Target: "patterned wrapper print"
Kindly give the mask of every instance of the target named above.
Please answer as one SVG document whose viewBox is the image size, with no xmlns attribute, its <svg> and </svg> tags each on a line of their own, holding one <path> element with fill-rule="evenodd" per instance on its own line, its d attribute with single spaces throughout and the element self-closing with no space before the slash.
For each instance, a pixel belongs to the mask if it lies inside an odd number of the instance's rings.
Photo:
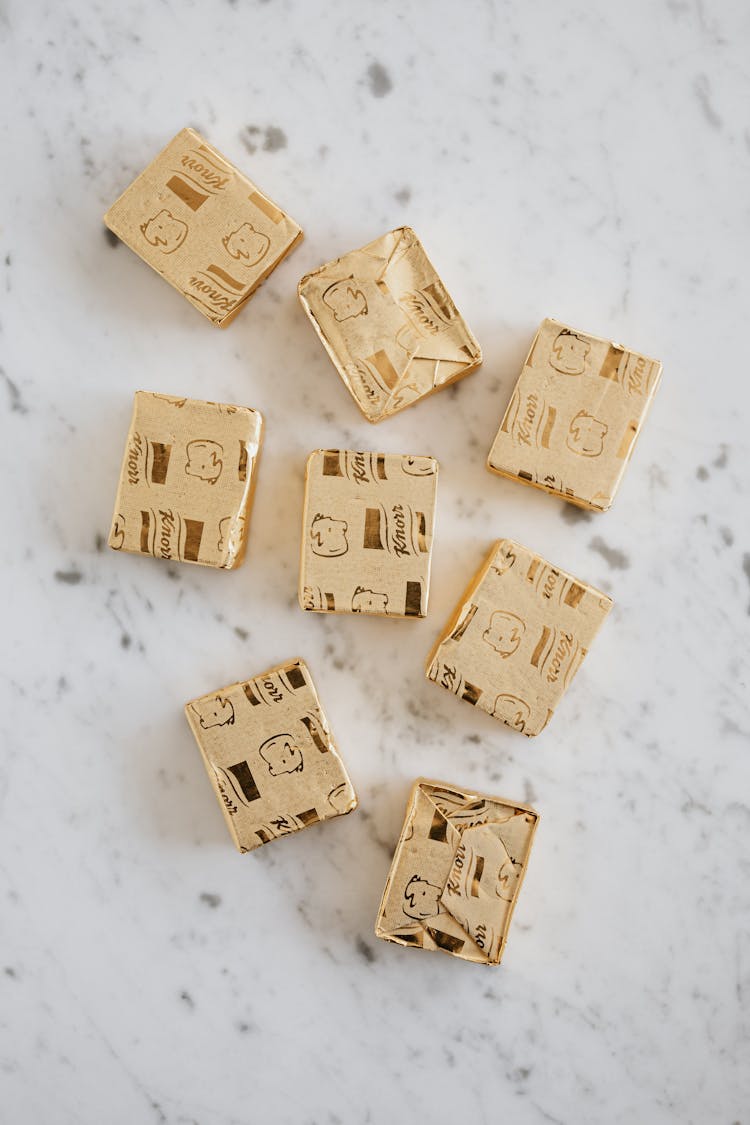
<svg viewBox="0 0 750 1125">
<path fill-rule="evenodd" d="M 438 462 L 430 456 L 413 456 L 342 450 L 316 450 L 308 456 L 302 534 L 299 599 L 302 608 L 309 611 L 365 614 L 394 617 L 425 617 L 427 610 L 438 469 Z"/>
<path fill-rule="evenodd" d="M 597 511 L 607 511 L 611 505 L 661 378 L 661 363 L 606 340 L 576 331 L 552 319 L 545 319 L 537 333 L 486 462 L 491 472 L 538 487 L 577 505 Z"/>
<path fill-rule="evenodd" d="M 477 369 L 482 359 L 481 350 L 436 272 L 414 231 L 405 227 L 390 232 L 303 277 L 297 290 L 303 307 L 333 363 L 366 419 L 376 423 Z"/>
<path fill-rule="evenodd" d="M 183 129 L 132 183 L 108 211 L 103 220 L 113 232 L 215 324 L 225 328 L 244 305 L 254 291 L 302 238 L 302 231 L 296 223 L 192 129 Z"/>
<path fill-rule="evenodd" d="M 607 595 L 551 564 L 518 543 L 507 539 L 496 542 L 462 599 L 427 662 L 427 678 L 527 736 L 537 735 L 546 726 L 613 604 Z"/>
<path fill-rule="evenodd" d="M 112 549 L 149 555 L 169 561 L 183 561 L 232 570 L 243 562 L 263 434 L 263 419 L 259 412 L 247 407 L 199 401 L 140 391 L 136 393 L 132 418 L 125 449 L 109 539 Z"/>
<path fill-rule="evenodd" d="M 446 952 L 476 963 L 497 964 L 501 961 L 513 912 L 519 894 L 539 817 L 532 808 L 421 778 L 414 784 L 379 910 L 375 936 L 401 945 Z"/>
<path fill-rule="evenodd" d="M 247 852 L 281 836 L 356 809 L 357 798 L 330 731 L 307 665 L 297 658 L 245 682 L 239 682 L 189 702 L 184 709 L 234 842 L 241 852 Z"/>
</svg>

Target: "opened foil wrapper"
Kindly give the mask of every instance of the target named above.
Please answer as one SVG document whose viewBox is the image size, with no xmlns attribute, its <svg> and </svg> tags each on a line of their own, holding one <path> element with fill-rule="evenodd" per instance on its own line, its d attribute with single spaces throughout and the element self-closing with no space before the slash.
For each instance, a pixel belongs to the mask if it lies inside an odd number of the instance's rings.
<svg viewBox="0 0 750 1125">
<path fill-rule="evenodd" d="M 303 277 L 298 286 L 300 301 L 339 374 L 368 422 L 378 422 L 474 371 L 482 361 L 481 350 L 412 229 L 404 227 L 392 231 Z"/>
<path fill-rule="evenodd" d="M 539 816 L 532 807 L 434 781 L 419 778 L 412 789 L 401 834 L 386 884 L 375 928 L 377 937 L 405 946 L 446 952 L 470 961 L 485 964 L 498 964 L 503 956 L 510 923 L 524 877 Z"/>
</svg>

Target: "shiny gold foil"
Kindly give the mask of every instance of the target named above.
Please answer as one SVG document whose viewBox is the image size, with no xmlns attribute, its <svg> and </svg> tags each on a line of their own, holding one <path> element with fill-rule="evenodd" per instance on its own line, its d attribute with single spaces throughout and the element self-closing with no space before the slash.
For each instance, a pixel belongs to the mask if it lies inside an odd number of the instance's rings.
<svg viewBox="0 0 750 1125">
<path fill-rule="evenodd" d="M 302 609 L 320 612 L 358 613 L 382 616 L 425 617 L 427 610 L 438 466 L 435 458 L 342 450 L 316 450 L 308 456 L 303 520 L 299 599 Z"/>
<path fill-rule="evenodd" d="M 572 680 L 613 603 L 607 595 L 559 569 L 516 542 L 506 539 L 497 541 L 469 587 L 427 662 L 427 678 L 527 736 L 537 735 L 548 723 L 554 710 Z"/>
<path fill-rule="evenodd" d="M 539 817 L 532 807 L 419 778 L 412 789 L 401 834 L 391 866 L 376 923 L 375 936 L 406 946 L 443 951 L 476 963 L 499 964 L 504 952 L 510 924 L 527 865 Z"/>
<path fill-rule="evenodd" d="M 303 236 L 298 225 L 196 132 L 188 128 L 182 130 L 118 199 L 104 216 L 104 222 L 114 233 L 216 325 L 226 327 L 255 290 Z"/>
<path fill-rule="evenodd" d="M 140 391 L 135 394 L 134 407 L 123 460 L 109 540 L 112 549 L 149 555 L 169 561 L 181 561 L 228 569 L 239 566 L 244 557 L 263 432 L 263 419 L 259 412 L 246 407 L 213 403 Z"/>
<path fill-rule="evenodd" d="M 275 839 L 357 808 L 357 798 L 330 731 L 307 666 L 297 658 L 248 681 L 237 683 L 189 702 L 184 709 L 235 844 L 242 853 Z"/>
<path fill-rule="evenodd" d="M 487 466 L 493 472 L 543 489 L 579 506 L 605 512 L 611 505 L 662 375 L 662 363 L 603 339 L 574 330 L 555 320 L 545 319 L 537 333 L 488 457 Z"/>
<path fill-rule="evenodd" d="M 301 303 L 341 377 L 367 420 L 376 423 L 477 369 L 482 359 L 480 347 L 444 287 L 414 231 L 406 226 L 390 232 L 303 277 L 298 286 Z"/>
</svg>

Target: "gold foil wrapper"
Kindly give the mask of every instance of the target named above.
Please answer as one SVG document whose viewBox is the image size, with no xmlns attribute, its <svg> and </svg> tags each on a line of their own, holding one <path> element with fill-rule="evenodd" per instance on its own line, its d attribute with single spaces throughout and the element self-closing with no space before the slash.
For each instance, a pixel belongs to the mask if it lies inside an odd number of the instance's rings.
<svg viewBox="0 0 750 1125">
<path fill-rule="evenodd" d="M 537 333 L 488 457 L 487 469 L 544 490 L 580 506 L 605 512 L 611 505 L 662 375 L 662 363 L 603 339 L 579 332 L 551 319 L 545 319 Z"/>
<path fill-rule="evenodd" d="M 406 946 L 443 951 L 476 963 L 499 964 L 503 955 L 512 915 L 519 894 L 539 817 L 532 808 L 438 782 L 418 779 L 412 790 L 401 835 L 391 865 L 376 924 L 375 936 Z"/>
<path fill-rule="evenodd" d="M 359 613 L 380 616 L 425 617 L 427 610 L 438 469 L 438 462 L 430 456 L 412 456 L 341 450 L 315 450 L 307 459 L 299 595 L 301 608 L 318 612 Z"/>
<path fill-rule="evenodd" d="M 516 542 L 506 539 L 497 542 L 470 585 L 427 662 L 427 678 L 527 736 L 537 735 L 547 725 L 559 701 L 572 680 L 613 603 L 607 595 L 551 564 Z"/>
<path fill-rule="evenodd" d="M 134 407 L 123 460 L 109 540 L 112 549 L 143 554 L 173 562 L 181 561 L 228 569 L 238 567 L 244 558 L 263 433 L 263 419 L 259 412 L 246 407 L 193 400 L 140 391 L 135 394 Z"/>
<path fill-rule="evenodd" d="M 184 709 L 235 845 L 242 852 L 250 851 L 270 841 L 357 808 L 357 798 L 330 731 L 307 666 L 297 658 L 246 682 L 239 682 L 189 702 Z"/>
<path fill-rule="evenodd" d="M 288 215 L 191 128 L 183 129 L 132 183 L 107 212 L 103 220 L 114 233 L 216 325 L 226 327 L 255 290 L 303 236 L 301 229 Z"/>
<path fill-rule="evenodd" d="M 414 231 L 406 226 L 390 232 L 303 277 L 299 284 L 300 301 L 341 377 L 367 420 L 377 423 L 475 370 L 482 361 L 481 350 L 426 254 Z"/>
</svg>

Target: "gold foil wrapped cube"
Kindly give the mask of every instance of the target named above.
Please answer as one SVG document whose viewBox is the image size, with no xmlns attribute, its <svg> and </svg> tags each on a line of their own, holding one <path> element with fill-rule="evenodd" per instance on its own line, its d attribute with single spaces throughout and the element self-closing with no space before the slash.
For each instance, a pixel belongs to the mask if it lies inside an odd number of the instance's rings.
<svg viewBox="0 0 750 1125">
<path fill-rule="evenodd" d="M 315 450 L 307 460 L 299 596 L 302 609 L 321 612 L 358 613 L 381 616 L 424 617 L 427 611 L 438 463 L 434 458 L 342 450 Z"/>
<path fill-rule="evenodd" d="M 234 842 L 241 852 L 250 851 L 272 840 L 355 809 L 358 800 L 335 745 L 306 664 L 299 658 L 248 681 L 234 684 L 187 703 L 185 711 Z"/>
<path fill-rule="evenodd" d="M 109 540 L 112 549 L 149 555 L 169 561 L 181 561 L 228 569 L 239 566 L 244 557 L 264 424 L 260 413 L 247 407 L 213 403 L 140 391 L 135 394 L 134 408 L 123 460 Z"/>
<path fill-rule="evenodd" d="M 504 538 L 496 543 L 469 587 L 427 662 L 427 678 L 527 736 L 537 735 L 548 723 L 554 710 L 572 680 L 613 603 L 608 596 L 551 564 L 516 542 Z"/>
<path fill-rule="evenodd" d="M 580 332 L 547 318 L 537 333 L 488 457 L 487 466 L 493 472 L 543 489 L 579 506 L 605 512 L 611 505 L 661 377 L 662 363 L 603 339 Z"/>
<path fill-rule="evenodd" d="M 374 424 L 477 369 L 482 359 L 480 347 L 453 302 L 413 230 L 405 226 L 390 232 L 303 277 L 299 284 L 300 301 L 333 363 L 366 419 Z"/>
<path fill-rule="evenodd" d="M 216 325 L 227 326 L 256 289 L 303 236 L 300 227 L 194 130 L 184 128 L 132 183 L 108 211 L 103 220 L 114 233 Z"/>
<path fill-rule="evenodd" d="M 376 936 L 401 945 L 445 952 L 481 964 L 498 964 L 502 958 L 513 911 L 519 894 L 539 817 L 532 808 L 421 778 L 414 785 L 382 899 L 375 930 Z"/>
</svg>

